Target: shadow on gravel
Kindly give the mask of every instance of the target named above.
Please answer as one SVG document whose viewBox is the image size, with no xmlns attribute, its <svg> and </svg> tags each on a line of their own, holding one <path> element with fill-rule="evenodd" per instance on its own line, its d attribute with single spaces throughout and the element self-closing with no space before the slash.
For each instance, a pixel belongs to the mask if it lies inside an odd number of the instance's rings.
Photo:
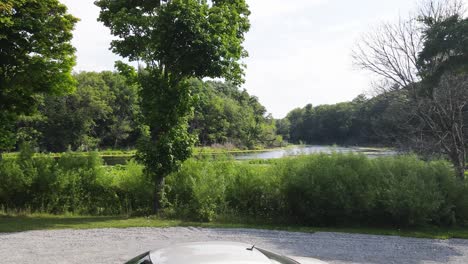
<svg viewBox="0 0 468 264">
<path fill-rule="evenodd" d="M 120 220 L 123 218 L 121 217 L 54 217 L 50 217 L 18 216 L 0 216 L 0 233 L 11 233 L 27 231 L 38 230 L 57 229 L 76 228 L 80 228 L 80 226 L 89 228 L 95 226 L 98 228 L 101 226 L 105 226 L 105 222 Z"/>
</svg>

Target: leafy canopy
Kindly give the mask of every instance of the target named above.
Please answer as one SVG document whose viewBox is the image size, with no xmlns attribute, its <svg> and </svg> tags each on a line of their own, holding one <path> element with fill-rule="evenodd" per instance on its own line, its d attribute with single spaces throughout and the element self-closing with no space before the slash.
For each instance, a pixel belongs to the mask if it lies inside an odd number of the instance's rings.
<svg viewBox="0 0 468 264">
<path fill-rule="evenodd" d="M 428 18 L 422 20 L 428 28 L 423 32 L 424 42 L 424 46 L 419 55 L 417 63 L 423 78 L 437 85 L 442 75 L 446 72 L 455 71 L 467 72 L 468 68 L 468 18 L 464 18 L 459 15 L 454 15 L 445 19 L 439 21 L 435 21 Z"/>
<path fill-rule="evenodd" d="M 41 94 L 61 94 L 71 91 L 75 84 L 70 72 L 75 63 L 74 50 L 71 44 L 72 32 L 75 24 L 78 20 L 67 13 L 67 8 L 57 0 L 8 0 L 0 2 L 0 114 L 1 122 L 12 122 L 14 114 L 27 114 L 35 110 Z M 5 124 L 0 127 L 3 136 L 8 133 Z M 3 144 L 12 140 L 0 140 Z"/>
<path fill-rule="evenodd" d="M 164 177 L 180 167 L 181 162 L 190 156 L 194 139 L 188 132 L 188 120 L 193 111 L 191 92 L 189 82 L 190 78 L 223 78 L 237 84 L 243 81 L 243 66 L 239 61 L 248 55 L 242 45 L 244 37 L 250 26 L 248 18 L 249 11 L 245 0 L 215 0 L 211 1 L 201 0 L 99 0 L 94 3 L 101 8 L 99 20 L 109 27 L 112 34 L 120 38 L 111 43 L 112 51 L 133 61 L 143 61 L 146 65 L 146 69 L 140 69 L 139 79 L 141 98 L 141 110 L 149 130 L 148 136 L 139 149 L 139 157 L 145 165 L 146 171 L 152 175 L 156 183 L 154 211 L 158 211 L 161 191 L 164 183 Z"/>
<path fill-rule="evenodd" d="M 238 61 L 248 55 L 241 44 L 244 40 L 244 35 L 248 30 L 250 26 L 248 18 L 249 12 L 248 7 L 244 0 L 226 1 L 186 0 L 153 1 L 145 0 L 136 1 L 120 0 L 99 0 L 95 2 L 101 9 L 100 20 L 110 29 L 112 34 L 120 38 L 113 41 L 111 45 L 114 52 L 133 61 L 140 60 L 146 62 L 148 66 L 156 67 L 179 78 L 186 77 L 194 77 L 198 78 L 209 77 L 213 78 L 222 77 L 237 83 L 242 82 L 243 66 Z"/>
</svg>

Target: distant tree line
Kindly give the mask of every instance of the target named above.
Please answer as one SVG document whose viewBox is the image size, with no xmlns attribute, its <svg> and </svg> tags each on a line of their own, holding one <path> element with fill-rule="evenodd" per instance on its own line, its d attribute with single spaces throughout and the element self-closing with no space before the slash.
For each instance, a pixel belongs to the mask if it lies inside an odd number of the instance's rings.
<svg viewBox="0 0 468 264">
<path fill-rule="evenodd" d="M 397 143 L 396 138 L 398 136 L 399 130 L 395 123 L 398 107 L 393 99 L 394 95 L 387 94 L 377 96 L 372 98 L 368 98 L 364 95 L 360 95 L 350 102 L 346 102 L 330 105 L 324 105 L 314 106 L 309 104 L 302 108 L 297 108 L 288 113 L 284 119 L 277 120 L 276 124 L 278 133 L 285 139 L 292 143 L 317 144 L 360 145 L 375 145 L 392 146 Z"/>
<path fill-rule="evenodd" d="M 74 151 L 78 150 L 83 151 L 98 149 L 131 149 L 135 148 L 139 139 L 147 128 L 141 121 L 141 112 L 138 85 L 132 83 L 123 75 L 117 72 L 103 71 L 105 72 L 82 72 L 74 75 L 77 85 L 76 92 L 63 96 L 49 95 L 44 97 L 39 105 L 37 113 L 30 116 L 21 116 L 17 122 L 16 133 L 19 143 L 25 141 L 34 143 L 41 151 L 52 152 L 62 152 L 69 149 Z M 199 145 L 208 146 L 216 144 L 231 144 L 240 148 L 250 148 L 269 146 L 280 143 L 281 139 L 276 137 L 275 121 L 267 112 L 266 108 L 260 104 L 257 98 L 229 83 L 210 81 L 204 82 L 193 78 L 190 82 L 192 92 L 194 113 L 189 122 L 189 130 L 192 134 L 197 136 Z"/>
</svg>

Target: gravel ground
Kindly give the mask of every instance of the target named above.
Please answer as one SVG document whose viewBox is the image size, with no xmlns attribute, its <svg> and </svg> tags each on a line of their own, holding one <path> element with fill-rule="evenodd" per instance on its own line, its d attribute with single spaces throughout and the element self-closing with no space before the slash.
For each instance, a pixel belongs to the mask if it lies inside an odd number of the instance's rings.
<svg viewBox="0 0 468 264">
<path fill-rule="evenodd" d="M 260 247 L 273 250 L 286 255 L 312 257 L 332 263 L 374 263 L 378 264 L 397 263 L 468 263 L 468 240 L 455 239 L 447 240 L 441 240 L 406 238 L 387 236 L 363 235 L 319 232 L 311 234 L 279 231 L 236 229 L 210 229 L 177 227 L 160 229 L 156 228 L 106 229 L 82 230 L 35 231 L 5 234 L 0 234 L 0 263 L 30 263 L 39 264 L 62 263 L 122 263 L 136 255 L 143 252 L 176 243 L 198 241 L 233 241 L 253 243 Z"/>
</svg>

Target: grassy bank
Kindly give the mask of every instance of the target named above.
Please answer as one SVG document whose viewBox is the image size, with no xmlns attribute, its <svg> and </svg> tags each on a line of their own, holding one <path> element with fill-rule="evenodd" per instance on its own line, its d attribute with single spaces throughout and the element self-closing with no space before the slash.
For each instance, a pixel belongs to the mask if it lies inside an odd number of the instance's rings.
<svg viewBox="0 0 468 264">
<path fill-rule="evenodd" d="M 445 226 L 465 226 L 468 222 L 468 188 L 465 182 L 457 181 L 451 165 L 443 160 L 426 162 L 414 156 L 382 157 L 373 159 L 357 154 L 320 154 L 269 160 L 236 161 L 226 155 L 199 157 L 186 161 L 179 172 L 171 174 L 167 179 L 162 202 L 164 209 L 162 213 L 166 218 L 183 219 L 199 222 L 219 222 L 220 217 L 228 215 L 236 219 L 255 219 L 254 223 L 274 223 L 282 225 L 315 226 L 391 226 L 404 227 Z M 152 182 L 143 172 L 143 167 L 132 161 L 124 166 L 102 166 L 102 159 L 96 152 L 87 155 L 64 154 L 58 159 L 45 155 L 38 157 L 30 151 L 23 151 L 14 159 L 6 159 L 0 162 L 0 210 L 7 212 L 18 212 L 84 215 L 121 215 L 142 216 L 151 214 L 153 187 Z"/>
<path fill-rule="evenodd" d="M 238 228 L 257 229 L 276 230 L 311 233 L 320 232 L 335 232 L 360 234 L 381 235 L 397 236 L 421 238 L 442 239 L 448 239 L 455 238 L 468 239 L 468 228 L 445 228 L 435 227 L 396 229 L 398 228 L 380 228 L 358 227 L 336 227 L 332 228 L 318 227 L 308 227 L 293 225 L 282 225 L 250 223 L 239 223 L 220 221 L 216 221 L 208 223 L 193 222 L 189 221 L 164 219 L 153 217 L 137 217 L 133 218 L 119 217 L 74 216 L 64 216 L 40 215 L 36 214 L 27 216 L 0 216 L 0 233 L 8 233 L 39 230 L 81 229 L 116 228 L 130 228 L 147 227 L 156 228 L 179 227 L 223 228 Z"/>
</svg>

